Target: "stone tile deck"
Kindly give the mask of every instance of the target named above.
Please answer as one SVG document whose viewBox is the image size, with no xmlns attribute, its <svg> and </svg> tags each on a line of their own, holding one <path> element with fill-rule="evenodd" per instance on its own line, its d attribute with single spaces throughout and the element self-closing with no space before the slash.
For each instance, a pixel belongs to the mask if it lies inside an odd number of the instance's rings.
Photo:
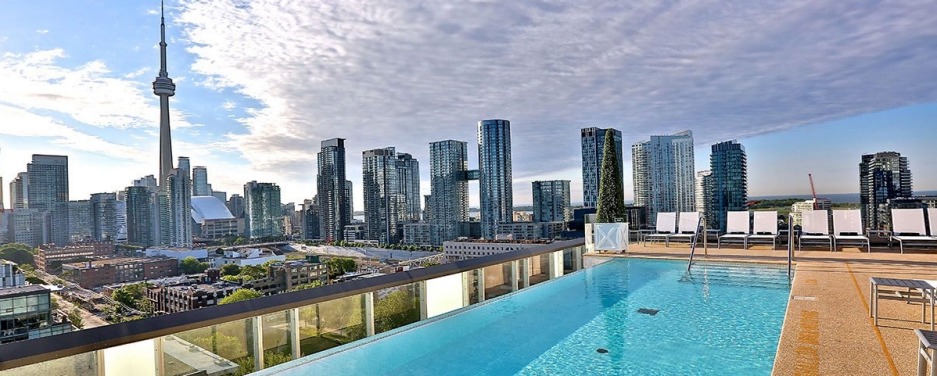
<svg viewBox="0 0 937 376">
<path fill-rule="evenodd" d="M 869 276 L 937 280 L 937 250 L 932 249 L 903 254 L 884 248 L 873 248 L 873 253 L 864 253 L 855 248 L 847 248 L 840 252 L 830 252 L 826 250 L 807 250 L 795 252 L 796 270 L 773 373 L 778 376 L 795 375 L 916 375 L 917 338 L 913 332 L 915 328 L 930 329 L 930 324 L 921 323 L 921 306 L 894 301 L 881 300 L 879 312 L 879 327 L 874 326 L 869 314 Z M 724 261 L 773 262 L 787 263 L 787 251 L 758 246 L 748 250 L 734 249 L 697 248 L 696 260 Z M 614 257 L 642 257 L 687 258 L 689 251 L 687 244 L 672 244 L 670 248 L 650 243 L 646 246 L 632 244 L 627 255 L 607 255 Z"/>
</svg>

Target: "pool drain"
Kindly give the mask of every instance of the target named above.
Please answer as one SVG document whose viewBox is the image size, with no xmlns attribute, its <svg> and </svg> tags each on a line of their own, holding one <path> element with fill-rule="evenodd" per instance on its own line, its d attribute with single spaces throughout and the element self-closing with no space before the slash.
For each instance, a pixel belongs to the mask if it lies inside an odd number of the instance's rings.
<svg viewBox="0 0 937 376">
<path fill-rule="evenodd" d="M 659 311 L 658 309 L 646 308 L 641 308 L 637 310 L 638 313 L 645 314 L 652 316 L 656 315 Z"/>
<path fill-rule="evenodd" d="M 599 353 L 604 354 L 608 353 L 609 351 L 607 349 L 603 348 L 598 348 L 596 351 Z"/>
</svg>

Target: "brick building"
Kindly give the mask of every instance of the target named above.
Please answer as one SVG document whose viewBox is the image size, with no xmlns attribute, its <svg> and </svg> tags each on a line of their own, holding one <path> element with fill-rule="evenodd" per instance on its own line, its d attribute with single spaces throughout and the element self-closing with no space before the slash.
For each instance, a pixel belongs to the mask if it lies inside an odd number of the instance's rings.
<svg viewBox="0 0 937 376">
<path fill-rule="evenodd" d="M 83 260 L 88 258 L 105 257 L 114 255 L 115 250 L 113 242 L 85 242 L 64 246 L 56 246 L 52 244 L 44 244 L 39 246 L 38 252 L 35 260 L 37 268 L 51 274 L 58 274 L 61 270 L 61 264 L 70 263 Z"/>
<path fill-rule="evenodd" d="M 172 258 L 160 257 L 158 258 L 113 258 L 66 264 L 62 264 L 63 277 L 85 288 L 93 288 L 110 284 L 148 280 L 172 276 L 179 274 L 178 261 Z"/>
</svg>

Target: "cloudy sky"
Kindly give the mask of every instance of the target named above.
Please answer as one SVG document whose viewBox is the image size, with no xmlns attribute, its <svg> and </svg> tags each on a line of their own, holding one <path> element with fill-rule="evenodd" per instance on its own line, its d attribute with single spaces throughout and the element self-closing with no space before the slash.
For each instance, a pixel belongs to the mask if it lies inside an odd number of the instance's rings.
<svg viewBox="0 0 937 376">
<path fill-rule="evenodd" d="M 355 183 L 356 208 L 361 210 L 361 151 L 391 145 L 420 159 L 424 193 L 429 193 L 428 142 L 449 139 L 469 141 L 471 165 L 475 166 L 475 123 L 483 118 L 511 119 L 515 204 L 529 203 L 531 180 L 571 179 L 574 202 L 581 201 L 580 127 L 618 127 L 629 145 L 653 135 L 693 129 L 697 147 L 696 170 L 707 169 L 710 143 L 739 138 L 750 155 L 750 195 L 809 193 L 806 173 L 813 173 L 821 193 L 857 192 L 860 154 L 892 149 L 909 156 L 916 190 L 936 189 L 937 130 L 937 3 L 930 1 L 889 2 L 816 0 L 780 2 L 732 1 L 420 1 L 349 0 L 318 2 L 270 0 L 170 0 L 166 5 L 169 71 L 178 88 L 171 101 L 174 156 L 190 156 L 193 165 L 206 165 L 213 188 L 235 194 L 249 180 L 276 182 L 282 187 L 284 202 L 311 198 L 315 189 L 315 157 L 322 139 L 346 137 L 349 178 Z M 158 71 L 159 4 L 155 1 L 53 0 L 8 0 L 0 17 L 0 174 L 7 183 L 36 153 L 69 155 L 71 199 L 86 199 L 90 193 L 120 190 L 137 177 L 158 173 L 158 101 L 150 86 Z M 626 190 L 631 198 L 630 158 L 626 156 Z"/>
</svg>

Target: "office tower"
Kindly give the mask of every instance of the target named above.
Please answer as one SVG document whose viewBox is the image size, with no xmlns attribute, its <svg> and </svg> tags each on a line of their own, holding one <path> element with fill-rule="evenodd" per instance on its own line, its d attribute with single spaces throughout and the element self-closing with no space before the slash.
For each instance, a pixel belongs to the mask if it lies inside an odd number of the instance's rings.
<svg viewBox="0 0 937 376">
<path fill-rule="evenodd" d="M 350 223 L 352 213 L 350 199 L 351 190 L 346 181 L 345 160 L 345 146 L 343 137 L 321 141 L 321 150 L 317 155 L 318 170 L 317 187 L 317 193 L 320 209 L 320 235 L 327 241 L 340 241 L 344 239 L 344 226 Z"/>
<path fill-rule="evenodd" d="M 554 180 L 552 181 L 532 181 L 533 210 L 532 217 L 532 222 L 567 222 L 571 220 L 570 201 L 570 180 Z"/>
<path fill-rule="evenodd" d="M 160 215 L 158 224 L 160 235 L 158 240 L 159 244 L 176 247 L 192 247 L 191 210 L 191 185 L 189 174 L 184 170 L 176 168 L 171 170 L 166 177 L 164 185 L 160 189 L 158 203 Z"/>
<path fill-rule="evenodd" d="M 645 207 L 650 224 L 655 225 L 657 212 L 695 211 L 695 170 L 692 132 L 688 130 L 673 135 L 659 136 L 651 136 L 649 141 L 636 143 L 632 147 L 634 194 L 635 205 Z"/>
<path fill-rule="evenodd" d="M 222 202 L 227 202 L 227 193 L 223 191 L 217 191 L 213 190 L 210 195 L 213 196 L 217 198 Z"/>
<path fill-rule="evenodd" d="M 69 211 L 69 218 L 68 227 L 69 239 L 71 243 L 76 243 L 91 239 L 93 233 L 91 204 L 90 200 L 68 201 Z"/>
<path fill-rule="evenodd" d="M 146 186 L 131 186 L 126 188 L 125 192 L 126 200 L 127 236 L 127 243 L 144 247 L 155 245 L 154 236 L 153 196 Z"/>
<path fill-rule="evenodd" d="M 344 199 L 346 203 L 349 222 L 354 216 L 353 191 L 353 185 L 351 180 L 346 180 L 345 185 L 344 195 Z"/>
<path fill-rule="evenodd" d="M 600 171 L 603 159 L 606 130 L 611 129 L 614 135 L 615 154 L 619 164 L 619 171 L 623 171 L 623 165 L 621 132 L 613 128 L 606 129 L 593 127 L 581 129 L 582 166 L 583 186 L 583 206 L 587 208 L 596 208 L 599 191 L 599 179 L 601 175 Z"/>
<path fill-rule="evenodd" d="M 174 96 L 175 92 L 175 85 L 169 77 L 167 70 L 167 58 L 165 34 L 165 24 L 161 4 L 160 34 L 160 70 L 158 75 L 152 84 L 154 94 L 160 97 L 160 135 L 159 156 L 160 160 L 159 169 L 159 182 L 160 186 L 165 185 L 167 177 L 173 169 L 170 124 L 169 97 Z"/>
<path fill-rule="evenodd" d="M 320 228 L 319 217 L 319 206 L 315 202 L 315 200 L 305 200 L 302 209 L 302 226 L 303 228 L 302 233 L 303 239 L 318 239 L 321 237 L 319 232 Z"/>
<path fill-rule="evenodd" d="M 242 195 L 236 194 L 232 194 L 229 198 L 226 204 L 229 210 L 235 218 L 242 218 L 244 213 L 244 199 Z"/>
<path fill-rule="evenodd" d="M 422 218 L 424 223 L 433 223 L 432 215 L 431 200 L 431 195 L 424 195 L 423 198 L 424 205 L 423 206 L 423 214 Z"/>
<path fill-rule="evenodd" d="M 400 223 L 413 222 L 419 222 L 421 215 L 421 202 L 420 181 L 419 164 L 417 160 L 413 158 L 411 154 L 405 153 L 397 153 L 397 173 L 399 185 L 398 191 L 400 196 Z"/>
<path fill-rule="evenodd" d="M 902 157 L 898 152 L 888 151 L 862 155 L 859 166 L 860 202 L 864 228 L 879 230 L 890 230 L 890 215 L 887 203 L 889 199 L 912 196 L 912 177 L 909 167 L 907 157 Z"/>
<path fill-rule="evenodd" d="M 69 189 L 68 178 L 68 156 L 39 155 L 35 153 L 32 157 L 32 162 L 27 165 L 27 174 L 29 175 L 27 193 L 28 207 L 49 213 L 48 224 L 45 228 L 45 240 L 59 245 L 68 245 L 68 193 Z"/>
<path fill-rule="evenodd" d="M 122 190 L 116 193 L 117 199 L 114 204 L 115 232 L 114 242 L 120 244 L 126 244 L 127 240 L 127 208 L 125 194 Z"/>
<path fill-rule="evenodd" d="M 711 205 L 707 210 L 713 222 L 708 222 L 710 228 L 726 231 L 727 211 L 747 211 L 747 157 L 744 147 L 736 141 L 732 140 L 715 144 L 711 146 L 710 166 L 712 174 L 712 182 Z"/>
<path fill-rule="evenodd" d="M 36 247 L 42 244 L 49 243 L 45 229 L 46 226 L 49 222 L 49 211 L 29 208 L 13 210 L 7 217 L 8 223 L 8 238 L 11 242 L 27 244 L 31 247 Z"/>
<path fill-rule="evenodd" d="M 244 237 L 255 238 L 278 236 L 284 235 L 281 228 L 282 209 L 280 193 L 280 187 L 273 183 L 259 183 L 255 181 L 251 181 L 244 185 Z"/>
<path fill-rule="evenodd" d="M 91 195 L 90 203 L 91 213 L 92 239 L 96 241 L 112 241 L 116 240 L 117 225 L 115 216 L 116 212 L 116 195 L 113 193 L 97 193 Z"/>
<path fill-rule="evenodd" d="M 717 228 L 718 224 L 714 220 L 712 216 L 713 212 L 711 207 L 712 203 L 713 181 L 713 175 L 711 170 L 706 170 L 702 171 L 698 171 L 696 175 L 695 186 L 695 198 L 696 202 L 695 206 L 697 210 L 705 220 L 707 228 Z"/>
<path fill-rule="evenodd" d="M 156 192 L 158 189 L 158 184 L 156 178 L 152 175 L 148 175 L 134 180 L 132 185 L 135 186 L 145 187 L 150 192 Z"/>
<path fill-rule="evenodd" d="M 21 172 L 9 183 L 10 207 L 12 209 L 23 209 L 28 207 L 28 182 L 29 178 L 27 172 Z"/>
<path fill-rule="evenodd" d="M 511 151 L 510 121 L 496 119 L 479 121 L 477 139 L 478 143 L 480 196 L 480 217 L 482 237 L 488 239 L 494 239 L 499 223 L 512 223 L 513 205 Z"/>
<path fill-rule="evenodd" d="M 459 236 L 459 223 L 468 221 L 468 208 L 469 204 L 468 189 L 468 182 L 464 177 L 468 171 L 467 143 L 462 141 L 447 140 L 430 143 L 430 193 L 427 208 L 431 213 L 427 221 L 436 226 L 437 235 L 434 240 L 434 244 L 440 244 L 444 241 L 455 239 Z"/>
<path fill-rule="evenodd" d="M 193 196 L 211 196 L 212 192 L 208 183 L 207 172 L 207 168 L 203 166 L 197 166 L 192 169 L 192 178 Z"/>
<path fill-rule="evenodd" d="M 397 164 L 397 156 L 394 147 L 367 150 L 362 153 L 362 165 L 363 177 L 362 191 L 364 199 L 365 239 L 376 240 L 381 244 L 393 244 L 398 242 L 397 227 L 400 217 L 398 202 L 400 196 L 398 192 L 399 186 Z"/>
</svg>

